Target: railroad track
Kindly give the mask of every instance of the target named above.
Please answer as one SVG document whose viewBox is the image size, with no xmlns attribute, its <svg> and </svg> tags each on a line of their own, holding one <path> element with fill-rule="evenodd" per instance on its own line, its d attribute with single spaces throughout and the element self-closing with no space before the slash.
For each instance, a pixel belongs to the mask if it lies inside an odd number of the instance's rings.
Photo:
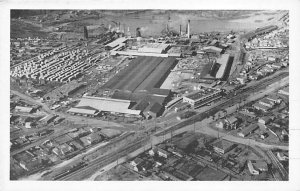
<svg viewBox="0 0 300 191">
<path fill-rule="evenodd" d="M 269 150 L 268 149 L 267 154 L 270 158 L 271 159 L 273 164 L 278 168 L 281 176 L 283 180 L 288 180 L 288 173 L 283 166 L 279 161 L 276 156 L 275 156 L 271 150 Z"/>
<path fill-rule="evenodd" d="M 235 102 L 245 98 L 249 93 L 255 90 L 256 91 L 274 82 L 287 76 L 288 76 L 289 73 L 287 72 L 283 72 L 274 77 L 275 78 L 270 78 L 266 79 L 258 84 L 254 86 L 243 88 L 245 89 L 241 89 L 242 92 L 236 96 L 234 96 L 234 97 L 224 101 L 218 105 L 214 107 L 209 109 L 203 113 L 202 113 L 195 115 L 188 119 L 184 121 L 179 123 L 172 127 L 164 131 L 157 134 L 155 135 L 157 136 L 161 136 L 166 134 L 170 132 L 191 124 L 195 122 L 203 120 L 205 117 L 209 116 L 218 111 L 223 107 L 229 105 L 230 105 Z M 227 97 L 233 96 L 230 94 Z"/>
<path fill-rule="evenodd" d="M 90 176 L 94 173 L 96 169 L 99 169 L 113 162 L 142 147 L 144 142 L 149 139 L 144 139 L 134 142 L 110 154 L 96 159 L 92 161 L 85 167 L 77 171 L 71 173 L 64 176 L 56 180 L 81 180 Z M 273 82 L 285 76 L 289 76 L 287 72 L 286 73 L 282 73 L 273 78 L 267 79 L 259 84 L 255 86 L 246 88 L 243 91 L 243 93 L 230 99 L 225 101 L 217 106 L 210 109 L 203 113 L 195 115 L 189 119 L 178 124 L 165 131 L 161 132 L 155 135 L 158 136 L 163 135 L 187 125 L 188 125 L 196 121 L 199 121 L 208 116 L 212 113 L 217 111 L 221 108 L 232 103 L 232 102 L 237 101 L 246 96 L 246 94 L 254 90 L 256 90 Z M 279 167 L 282 174 L 285 174 L 283 166 L 282 165 Z"/>
<path fill-rule="evenodd" d="M 79 170 L 66 175 L 67 176 L 62 177 L 56 180 L 81 180 L 90 176 L 98 169 L 99 169 L 117 160 L 122 157 L 123 157 L 132 152 L 142 147 L 144 142 L 145 142 L 149 139 L 145 138 L 144 138 L 136 142 L 134 142 L 122 148 L 121 148 L 114 152 L 110 154 L 96 159 L 92 161 L 85 167 Z"/>
</svg>

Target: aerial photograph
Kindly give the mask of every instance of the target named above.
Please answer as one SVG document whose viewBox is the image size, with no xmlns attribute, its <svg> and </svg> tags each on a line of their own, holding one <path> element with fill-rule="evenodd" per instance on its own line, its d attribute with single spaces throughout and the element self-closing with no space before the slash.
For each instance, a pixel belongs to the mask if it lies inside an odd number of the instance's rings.
<svg viewBox="0 0 300 191">
<path fill-rule="evenodd" d="M 9 176 L 11 181 L 211 181 L 289 181 L 289 10 L 192 10 L 140 9 L 124 10 L 92 9 L 10 9 L 10 139 Z"/>
</svg>

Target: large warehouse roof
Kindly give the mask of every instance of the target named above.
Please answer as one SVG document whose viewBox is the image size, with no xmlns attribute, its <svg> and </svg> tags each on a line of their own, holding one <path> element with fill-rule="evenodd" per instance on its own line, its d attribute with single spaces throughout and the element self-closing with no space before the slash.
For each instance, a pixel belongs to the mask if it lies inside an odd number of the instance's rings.
<svg viewBox="0 0 300 191">
<path fill-rule="evenodd" d="M 93 109 L 76 108 L 72 108 L 67 111 L 68 112 L 73 113 L 77 113 L 91 115 L 95 115 L 97 112 L 97 110 Z"/>
<path fill-rule="evenodd" d="M 158 53 L 162 53 L 169 45 L 170 44 L 154 43 L 149 43 L 144 46 L 138 49 L 138 52 L 143 52 Z"/>
<path fill-rule="evenodd" d="M 123 43 L 127 40 L 125 37 L 121 37 L 108 44 L 105 46 L 113 48 Z"/>
<path fill-rule="evenodd" d="M 216 78 L 222 78 L 225 72 L 229 59 L 230 55 L 228 54 L 223 54 L 217 61 L 217 63 L 221 65 L 216 75 Z"/>
<path fill-rule="evenodd" d="M 209 47 L 205 47 L 204 46 L 203 51 L 211 52 L 212 51 L 220 53 L 222 52 L 222 49 L 214 46 L 207 46 Z"/>
<path fill-rule="evenodd" d="M 129 100 L 114 99 L 108 98 L 99 97 L 83 96 L 77 107 L 86 106 L 92 107 L 100 111 L 106 111 L 110 112 L 121 113 L 130 114 L 139 115 L 141 111 L 137 110 L 133 110 L 129 109 L 129 107 L 131 103 Z"/>
</svg>

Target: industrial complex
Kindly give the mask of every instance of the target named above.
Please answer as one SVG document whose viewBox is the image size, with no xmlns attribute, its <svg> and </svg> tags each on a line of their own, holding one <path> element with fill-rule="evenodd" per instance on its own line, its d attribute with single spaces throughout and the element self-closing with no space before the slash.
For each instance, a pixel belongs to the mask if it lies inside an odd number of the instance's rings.
<svg viewBox="0 0 300 191">
<path fill-rule="evenodd" d="M 163 10 L 156 12 L 152 10 L 70 10 L 24 11 L 12 10 L 11 58 L 10 69 L 10 180 L 30 179 L 55 181 L 60 180 L 122 180 L 203 181 L 255 181 L 259 180 L 280 181 L 289 181 L 289 11 L 220 11 L 220 15 L 213 11 L 181 11 Z M 242 29 L 233 27 L 236 18 L 263 17 L 264 21 L 255 23 Z M 18 33 L 19 25 L 42 26 L 39 30 L 26 34 Z M 209 27 L 207 22 L 222 26 L 201 31 L 201 27 Z M 178 17 L 186 19 L 177 21 Z"/>
</svg>

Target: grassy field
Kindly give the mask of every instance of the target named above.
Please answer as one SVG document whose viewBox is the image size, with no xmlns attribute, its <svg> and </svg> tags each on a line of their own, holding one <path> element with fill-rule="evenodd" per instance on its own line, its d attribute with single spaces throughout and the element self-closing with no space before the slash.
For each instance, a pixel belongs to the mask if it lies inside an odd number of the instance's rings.
<svg viewBox="0 0 300 191">
<path fill-rule="evenodd" d="M 11 38 L 18 38 L 35 37 L 40 37 L 44 38 L 48 36 L 50 34 L 42 31 L 41 32 L 41 28 L 21 21 L 16 20 L 12 20 L 11 23 Z"/>
</svg>

